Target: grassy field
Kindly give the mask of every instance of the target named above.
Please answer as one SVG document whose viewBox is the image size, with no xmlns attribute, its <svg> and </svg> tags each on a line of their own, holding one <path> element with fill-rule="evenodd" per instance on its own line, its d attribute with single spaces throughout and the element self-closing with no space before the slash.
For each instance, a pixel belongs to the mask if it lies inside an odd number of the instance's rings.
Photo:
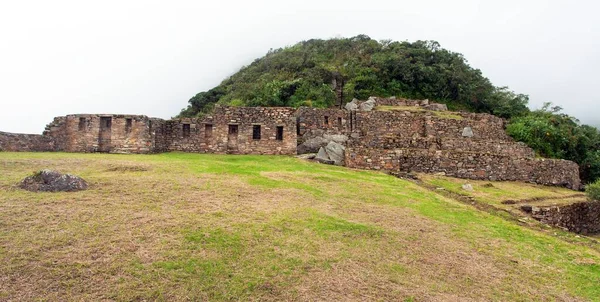
<svg viewBox="0 0 600 302">
<path fill-rule="evenodd" d="M 475 200 L 518 215 L 522 213 L 520 209 L 522 205 L 544 206 L 563 205 L 579 202 L 584 202 L 588 200 L 585 193 L 571 190 L 559 187 L 551 187 L 525 183 L 515 182 L 494 182 L 474 180 L 467 180 L 429 174 L 420 174 L 419 178 L 426 183 L 438 188 L 442 188 L 451 192 L 471 197 Z M 462 189 L 462 185 L 467 183 L 473 186 L 474 191 L 467 191 Z"/>
<path fill-rule="evenodd" d="M 53 301 L 138 300 L 360 300 L 427 301 L 600 301 L 600 251 L 585 238 L 533 230 L 430 191 L 410 182 L 379 173 L 316 164 L 289 157 L 204 155 L 194 154 L 127 155 L 38 153 L 0 153 L 0 301 L 43 300 Z M 74 193 L 31 193 L 16 188 L 15 183 L 42 167 L 83 176 L 90 184 L 90 190 Z M 521 193 L 506 198 L 521 198 Z"/>
</svg>

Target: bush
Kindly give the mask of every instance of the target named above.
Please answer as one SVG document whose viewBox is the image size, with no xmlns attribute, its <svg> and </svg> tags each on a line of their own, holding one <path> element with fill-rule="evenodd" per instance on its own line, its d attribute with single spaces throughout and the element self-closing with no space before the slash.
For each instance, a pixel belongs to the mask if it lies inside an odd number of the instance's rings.
<svg viewBox="0 0 600 302">
<path fill-rule="evenodd" d="M 586 192 L 589 198 L 593 199 L 591 200 L 596 200 L 600 201 L 600 180 L 586 186 Z"/>
</svg>

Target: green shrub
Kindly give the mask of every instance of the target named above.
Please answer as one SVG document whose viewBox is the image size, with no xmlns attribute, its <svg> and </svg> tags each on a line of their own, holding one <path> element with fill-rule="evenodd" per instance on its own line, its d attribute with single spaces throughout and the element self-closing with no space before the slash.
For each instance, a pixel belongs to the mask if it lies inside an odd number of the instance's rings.
<svg viewBox="0 0 600 302">
<path fill-rule="evenodd" d="M 600 180 L 586 186 L 586 192 L 589 198 L 600 201 Z"/>
</svg>

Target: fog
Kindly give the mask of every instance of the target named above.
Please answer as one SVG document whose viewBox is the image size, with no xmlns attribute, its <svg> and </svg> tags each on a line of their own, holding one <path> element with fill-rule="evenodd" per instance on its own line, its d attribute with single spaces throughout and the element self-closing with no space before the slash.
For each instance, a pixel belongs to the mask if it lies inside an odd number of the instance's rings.
<svg viewBox="0 0 600 302">
<path fill-rule="evenodd" d="M 553 102 L 585 123 L 600 125 L 599 97 L 596 88 L 600 66 L 600 19 L 595 17 L 600 5 L 592 1 L 498 1 L 349 1 L 224 1 L 207 3 L 195 1 L 2 1 L 0 5 L 0 131 L 31 133 L 41 133 L 54 116 L 77 113 L 115 113 L 138 114 L 167 118 L 176 115 L 193 95 L 216 86 L 225 78 L 272 49 L 313 38 L 350 37 L 363 33 L 375 39 L 388 39 L 400 41 L 437 40 L 444 48 L 463 54 L 471 66 L 480 69 L 496 86 L 509 86 L 513 91 L 530 95 L 530 107 L 538 108 L 545 102 Z"/>
</svg>

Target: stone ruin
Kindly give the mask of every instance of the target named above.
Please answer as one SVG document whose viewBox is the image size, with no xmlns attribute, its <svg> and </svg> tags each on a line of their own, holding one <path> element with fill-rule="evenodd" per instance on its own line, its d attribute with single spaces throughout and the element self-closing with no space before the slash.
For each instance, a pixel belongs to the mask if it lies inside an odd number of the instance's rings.
<svg viewBox="0 0 600 302">
<path fill-rule="evenodd" d="M 48 151 L 126 153 L 158 153 L 172 151 L 231 154 L 275 154 L 290 155 L 319 152 L 322 148 L 338 153 L 332 162 L 352 168 L 408 172 L 442 173 L 448 176 L 472 179 L 521 181 L 580 189 L 579 167 L 572 161 L 536 158 L 533 150 L 521 143 L 514 142 L 505 132 L 505 120 L 491 115 L 448 111 L 445 105 L 423 100 L 372 97 L 365 101 L 354 100 L 341 109 L 331 109 L 272 107 L 236 107 L 216 106 L 212 114 L 199 118 L 185 118 L 166 120 L 139 115 L 93 114 L 68 115 L 54 118 L 42 135 L 0 133 L 0 151 Z"/>
</svg>

